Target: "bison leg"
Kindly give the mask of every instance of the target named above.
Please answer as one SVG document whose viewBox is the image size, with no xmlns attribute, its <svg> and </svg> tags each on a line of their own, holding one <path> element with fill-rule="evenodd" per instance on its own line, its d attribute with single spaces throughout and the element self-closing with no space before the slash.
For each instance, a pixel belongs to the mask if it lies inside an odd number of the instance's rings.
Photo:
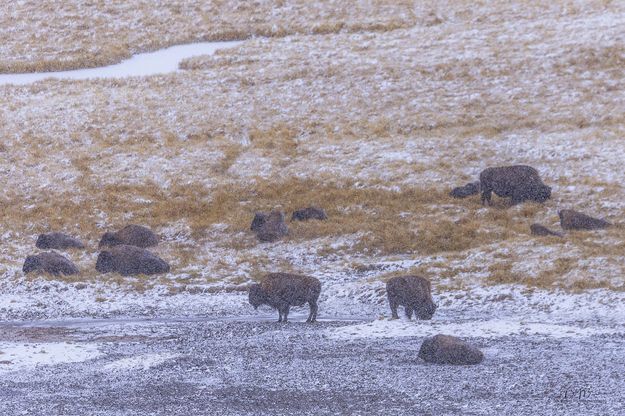
<svg viewBox="0 0 625 416">
<path fill-rule="evenodd" d="M 491 204 L 492 191 L 489 189 L 484 189 L 482 193 L 481 198 L 482 205 L 485 205 L 485 202 L 488 202 L 489 207 Z"/>
<path fill-rule="evenodd" d="M 414 308 L 406 306 L 408 307 L 405 307 L 405 313 L 408 319 L 411 320 L 412 318 L 413 313 L 413 309 Z"/>
<path fill-rule="evenodd" d="M 279 318 L 278 322 L 282 322 L 283 318 L 283 312 L 281 307 L 279 308 L 278 309 L 279 314 Z"/>
<path fill-rule="evenodd" d="M 283 309 L 283 322 L 286 323 L 288 318 L 289 308 L 290 310 L 290 305 L 287 304 Z"/>
<path fill-rule="evenodd" d="M 396 302 L 389 299 L 389 304 L 391 309 L 392 315 L 392 319 L 399 319 L 399 317 L 397 311 L 398 305 Z"/>
<path fill-rule="evenodd" d="M 316 320 L 317 313 L 318 307 L 316 303 L 311 301 L 310 303 L 309 301 L 310 311 L 309 316 L 306 322 L 309 323 L 315 322 Z"/>
</svg>

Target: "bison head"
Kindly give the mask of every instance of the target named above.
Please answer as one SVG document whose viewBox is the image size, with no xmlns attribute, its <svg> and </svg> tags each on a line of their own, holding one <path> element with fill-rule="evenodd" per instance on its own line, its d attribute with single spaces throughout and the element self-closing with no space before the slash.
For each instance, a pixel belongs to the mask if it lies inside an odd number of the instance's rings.
<svg viewBox="0 0 625 416">
<path fill-rule="evenodd" d="M 96 270 L 101 273 L 106 273 L 114 271 L 113 256 L 109 251 L 102 251 L 98 256 L 96 263 Z"/>
<path fill-rule="evenodd" d="M 52 238 L 50 235 L 46 234 L 40 234 L 36 242 L 36 247 L 44 249 L 50 248 L 50 246 L 52 242 Z"/>
<path fill-rule="evenodd" d="M 420 305 L 415 308 L 415 312 L 419 319 L 424 320 L 430 320 L 437 308 L 437 306 L 431 299 L 421 303 Z"/>
<path fill-rule="evenodd" d="M 38 257 L 34 256 L 27 256 L 23 266 L 23 272 L 26 273 L 33 272 L 31 271 L 37 270 L 40 265 L 40 261 Z"/>
<path fill-rule="evenodd" d="M 115 235 L 116 234 L 111 232 L 107 232 L 105 233 L 104 233 L 99 243 L 99 247 L 110 246 L 119 245 L 120 243 L 119 238 Z"/>
<path fill-rule="evenodd" d="M 535 193 L 534 198 L 535 201 L 542 203 L 551 198 L 551 187 L 544 185 L 540 185 L 542 186 L 539 186 Z"/>
<path fill-rule="evenodd" d="M 249 303 L 256 309 L 265 302 L 265 294 L 261 288 L 260 284 L 252 284 L 249 288 Z"/>
</svg>

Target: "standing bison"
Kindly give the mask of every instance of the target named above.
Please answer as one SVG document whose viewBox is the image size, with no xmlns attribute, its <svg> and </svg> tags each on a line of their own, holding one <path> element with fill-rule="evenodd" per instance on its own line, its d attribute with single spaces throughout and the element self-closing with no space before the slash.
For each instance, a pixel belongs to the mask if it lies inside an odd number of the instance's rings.
<svg viewBox="0 0 625 416">
<path fill-rule="evenodd" d="M 537 170 L 529 166 L 521 165 L 488 168 L 481 172 L 480 177 L 480 187 L 482 192 L 481 199 L 483 204 L 487 201 L 490 206 L 491 200 L 491 191 L 500 197 L 511 198 L 514 205 L 528 200 L 542 203 L 551 197 L 551 188 L 543 183 L 539 176 Z"/>
<path fill-rule="evenodd" d="M 397 311 L 398 306 L 403 306 L 407 317 L 411 320 L 413 312 L 420 319 L 431 319 L 437 307 L 434 303 L 431 294 L 431 285 L 428 279 L 418 276 L 396 276 L 387 281 L 386 287 L 387 295 L 392 314 L 392 319 L 399 319 Z"/>
<path fill-rule="evenodd" d="M 259 284 L 252 284 L 249 289 L 249 302 L 255 309 L 264 304 L 268 305 L 278 310 L 279 314 L 279 318 L 278 322 L 287 322 L 289 310 L 291 306 L 300 306 L 308 302 L 310 308 L 310 312 L 306 322 L 315 322 L 318 308 L 317 302 L 321 289 L 321 285 L 318 279 L 308 276 L 285 273 L 270 273 L 265 276 Z"/>
</svg>

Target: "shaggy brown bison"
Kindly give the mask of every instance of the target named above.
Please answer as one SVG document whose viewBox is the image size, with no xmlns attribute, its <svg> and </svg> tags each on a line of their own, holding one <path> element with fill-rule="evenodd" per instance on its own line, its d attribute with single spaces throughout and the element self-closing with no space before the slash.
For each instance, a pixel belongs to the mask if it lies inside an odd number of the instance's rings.
<svg viewBox="0 0 625 416">
<path fill-rule="evenodd" d="M 539 236 L 552 236 L 563 237 L 562 233 L 557 232 L 553 231 L 546 227 L 540 224 L 535 223 L 530 225 L 530 230 L 532 235 Z"/>
<path fill-rule="evenodd" d="M 486 201 L 490 206 L 491 200 L 491 191 L 500 197 L 507 198 L 511 198 L 514 205 L 528 200 L 542 203 L 551 197 L 551 188 L 543 183 L 539 176 L 537 170 L 529 166 L 521 165 L 488 168 L 481 172 L 480 177 L 480 185 L 482 193 L 481 200 L 484 205 Z"/>
<path fill-rule="evenodd" d="M 419 351 L 418 356 L 427 362 L 440 364 L 471 365 L 478 364 L 483 361 L 484 356 L 481 351 L 458 338 L 453 336 L 438 334 L 433 337 L 424 339 Z"/>
<path fill-rule="evenodd" d="M 265 276 L 259 284 L 252 284 L 249 289 L 249 302 L 255 309 L 264 304 L 268 305 L 278 310 L 279 314 L 278 322 L 287 322 L 289 310 L 291 306 L 300 306 L 307 302 L 310 308 L 310 312 L 306 322 L 315 322 L 316 320 L 318 307 L 317 302 L 321 289 L 321 285 L 319 280 L 313 277 L 301 275 L 285 273 L 270 273 Z"/>
<path fill-rule="evenodd" d="M 170 266 L 163 260 L 154 254 L 145 249 L 139 247 L 127 245 L 119 245 L 106 250 L 102 250 L 98 256 L 96 264 L 96 270 L 101 273 L 116 272 L 122 275 L 137 275 L 141 274 L 148 275 L 170 272 Z"/>
<path fill-rule="evenodd" d="M 580 212 L 568 209 L 563 209 L 558 214 L 560 219 L 561 227 L 568 230 L 590 230 L 606 228 L 613 225 L 607 221 L 589 216 Z"/>
<path fill-rule="evenodd" d="M 406 316 L 411 320 L 413 312 L 420 319 L 431 319 L 437 307 L 433 301 L 431 294 L 431 285 L 428 279 L 418 276 L 398 276 L 390 279 L 386 284 L 387 295 L 392 314 L 392 319 L 399 319 L 397 311 L 398 306 L 404 306 Z"/>
<path fill-rule="evenodd" d="M 320 208 L 311 206 L 306 208 L 300 209 L 293 212 L 291 217 L 291 221 L 306 221 L 311 219 L 322 220 L 326 220 L 327 216 L 324 210 Z"/>
<path fill-rule="evenodd" d="M 61 250 L 71 248 L 77 248 L 81 249 L 85 247 L 83 243 L 79 240 L 73 237 L 63 233 L 57 232 L 52 232 L 50 233 L 40 234 L 36 242 L 36 247 L 42 249 L 59 249 Z"/>
<path fill-rule="evenodd" d="M 158 236 L 149 229 L 143 226 L 131 224 L 116 232 L 108 232 L 104 233 L 99 243 L 99 247 L 111 247 L 119 245 L 130 245 L 144 248 L 158 245 L 159 240 Z"/>
<path fill-rule="evenodd" d="M 288 228 L 285 220 L 285 216 L 283 212 L 274 210 L 268 213 L 257 212 L 252 222 L 251 230 L 255 231 L 259 240 L 265 242 L 273 242 L 287 235 L 288 233 Z"/>
<path fill-rule="evenodd" d="M 55 275 L 70 275 L 79 273 L 78 269 L 70 260 L 59 254 L 54 252 L 45 252 L 35 255 L 27 256 L 22 269 L 24 273 L 39 272 L 49 273 Z"/>
<path fill-rule="evenodd" d="M 460 187 L 453 188 L 449 195 L 454 198 L 465 198 L 469 196 L 478 194 L 480 191 L 480 182 L 472 182 Z"/>
</svg>

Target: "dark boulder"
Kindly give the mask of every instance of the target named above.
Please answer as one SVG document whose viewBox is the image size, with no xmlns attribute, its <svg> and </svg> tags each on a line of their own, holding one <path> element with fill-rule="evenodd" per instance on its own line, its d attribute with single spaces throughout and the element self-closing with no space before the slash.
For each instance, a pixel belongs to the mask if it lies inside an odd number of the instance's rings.
<svg viewBox="0 0 625 416">
<path fill-rule="evenodd" d="M 57 232 L 52 232 L 50 233 L 40 234 L 36 242 L 36 247 L 42 249 L 57 249 L 61 250 L 65 249 L 74 248 L 82 249 L 85 248 L 84 244 L 78 239 L 63 233 Z"/>
<path fill-rule="evenodd" d="M 481 172 L 480 177 L 480 186 L 482 194 L 481 198 L 483 204 L 487 202 L 490 206 L 492 192 L 503 198 L 511 198 L 513 204 L 517 204 L 526 201 L 532 201 L 542 203 L 551 197 L 551 188 L 543 183 L 536 169 L 529 166 L 521 165 L 488 168 Z"/>
<path fill-rule="evenodd" d="M 465 198 L 469 196 L 478 194 L 480 191 L 480 182 L 472 182 L 460 187 L 453 188 L 449 195 L 454 198 Z"/>
<path fill-rule="evenodd" d="M 249 302 L 255 309 L 264 304 L 269 306 L 278 310 L 279 314 L 279 318 L 278 322 L 287 322 L 289 310 L 291 306 L 300 306 L 308 302 L 310 311 L 307 322 L 315 322 L 318 308 L 317 302 L 321 289 L 321 285 L 318 279 L 308 276 L 286 273 L 270 273 L 265 276 L 259 284 L 252 284 L 249 289 Z"/>
<path fill-rule="evenodd" d="M 568 209 L 565 209 L 558 212 L 560 220 L 561 227 L 566 230 L 588 230 L 603 229 L 613 225 L 607 221 L 589 216 L 580 212 Z"/>
<path fill-rule="evenodd" d="M 326 220 L 327 216 L 324 210 L 320 208 L 311 206 L 306 208 L 300 209 L 293 212 L 291 217 L 291 221 L 306 221 L 311 219 L 322 220 Z"/>
<path fill-rule="evenodd" d="M 553 231 L 546 227 L 540 224 L 535 223 L 530 225 L 530 230 L 532 235 L 537 236 L 550 236 L 563 237 L 563 234 L 558 232 Z"/>
<path fill-rule="evenodd" d="M 138 225 L 129 225 L 116 232 L 106 232 L 102 237 L 99 244 L 99 247 L 111 247 L 119 245 L 130 245 L 144 248 L 158 245 L 159 240 L 158 236 L 148 228 Z"/>
<path fill-rule="evenodd" d="M 46 252 L 35 255 L 27 256 L 22 269 L 24 273 L 39 272 L 49 273 L 55 275 L 71 275 L 79 273 L 78 268 L 74 265 L 72 261 L 57 253 L 53 252 Z"/>
<path fill-rule="evenodd" d="M 386 286 L 387 296 L 391 310 L 393 319 L 399 319 L 397 311 L 398 306 L 403 306 L 406 316 L 411 319 L 413 312 L 420 319 L 431 319 L 437 307 L 434 302 L 431 295 L 431 286 L 430 281 L 425 278 L 418 276 L 396 276 L 387 281 Z"/>
<path fill-rule="evenodd" d="M 125 276 L 142 274 L 147 275 L 166 273 L 170 271 L 170 267 L 166 262 L 156 255 L 145 249 L 139 247 L 127 245 L 119 245 L 106 250 L 101 251 L 97 259 L 96 266 L 96 270 L 101 273 L 115 272 Z"/>
<path fill-rule="evenodd" d="M 439 364 L 468 365 L 480 364 L 485 357 L 481 351 L 458 338 L 453 336 L 439 334 L 433 337 L 427 338 L 423 341 L 419 351 L 418 356 L 427 362 Z"/>
<path fill-rule="evenodd" d="M 258 240 L 265 242 L 274 242 L 288 234 L 288 227 L 285 221 L 285 216 L 283 212 L 274 210 L 267 214 L 257 226 L 253 224 L 251 226 L 255 228 Z M 255 219 L 260 214 L 256 213 Z"/>
</svg>

